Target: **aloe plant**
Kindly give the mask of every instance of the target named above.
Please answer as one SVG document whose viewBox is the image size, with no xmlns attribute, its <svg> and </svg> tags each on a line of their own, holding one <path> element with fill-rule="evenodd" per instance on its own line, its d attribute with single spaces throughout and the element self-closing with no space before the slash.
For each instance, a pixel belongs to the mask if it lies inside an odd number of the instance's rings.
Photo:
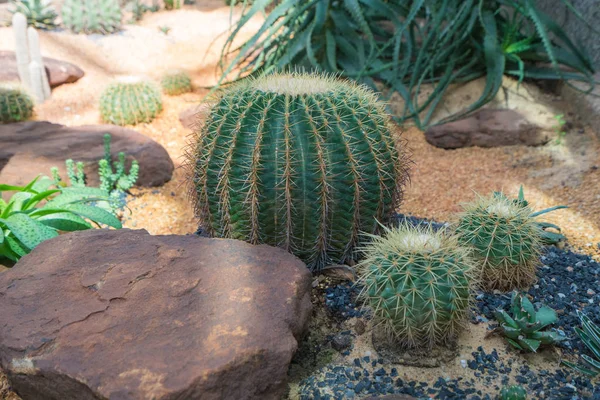
<svg viewBox="0 0 600 400">
<path fill-rule="evenodd" d="M 582 328 L 574 328 L 579 337 L 589 350 L 592 355 L 581 354 L 581 356 L 586 364 L 583 365 L 575 364 L 567 361 L 563 361 L 564 364 L 580 372 L 594 377 L 600 375 L 600 328 L 591 321 L 591 319 L 577 309 L 577 313 L 581 322 Z"/>
<path fill-rule="evenodd" d="M 483 93 L 461 112 L 439 122 L 445 122 L 468 114 L 492 100 L 501 87 L 503 75 L 515 76 L 521 81 L 526 78 L 541 79 L 565 79 L 585 81 L 593 88 L 594 84 L 592 63 L 585 54 L 554 21 L 537 9 L 534 0 L 423 0 L 401 1 L 361 0 L 259 0 L 251 2 L 244 0 L 241 17 L 232 27 L 222 49 L 220 65 L 222 72 L 220 83 L 252 74 L 262 75 L 292 65 L 339 74 L 373 86 L 379 80 L 389 92 L 388 96 L 398 93 L 405 101 L 404 111 L 397 116 L 401 121 L 412 119 L 420 128 L 430 125 L 435 111 L 451 84 L 485 77 L 486 83 Z M 238 36 L 253 17 L 270 11 L 256 34 L 240 44 Z M 425 93 L 424 84 L 433 83 L 433 91 Z M 569 0 L 561 0 L 575 10 Z"/>
<path fill-rule="evenodd" d="M 502 309 L 495 312 L 495 318 L 500 324 L 500 331 L 511 345 L 517 349 L 525 351 L 536 352 L 541 345 L 549 345 L 557 343 L 566 338 L 555 332 L 542 330 L 558 320 L 556 312 L 552 309 L 546 306 L 542 306 L 536 311 L 533 305 L 527 297 L 515 291 L 512 296 L 511 305 L 510 309 L 512 316 Z"/>
<path fill-rule="evenodd" d="M 37 177 L 24 187 L 0 184 L 0 191 L 15 192 L 6 203 L 0 196 L 0 259 L 4 258 L 14 262 L 30 252 L 42 242 L 57 236 L 61 232 L 66 232 L 93 228 L 90 221 L 98 226 L 105 225 L 118 229 L 123 226 L 115 215 L 90 203 L 97 201 L 108 201 L 108 195 L 106 191 L 97 188 L 79 187 L 64 187 L 53 189 L 54 181 L 47 177 Z"/>
</svg>

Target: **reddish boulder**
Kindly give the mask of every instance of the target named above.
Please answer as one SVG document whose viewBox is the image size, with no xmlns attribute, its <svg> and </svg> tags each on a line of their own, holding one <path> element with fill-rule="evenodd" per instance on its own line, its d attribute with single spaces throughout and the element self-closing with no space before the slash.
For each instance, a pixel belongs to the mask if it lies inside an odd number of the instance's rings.
<svg viewBox="0 0 600 400">
<path fill-rule="evenodd" d="M 73 64 L 47 57 L 42 57 L 48 78 L 49 83 L 52 88 L 68 83 L 74 83 L 84 76 L 84 71 L 80 68 Z M 0 51 L 0 64 L 2 67 L 0 70 L 0 81 L 20 81 L 16 62 L 15 53 L 11 51 Z"/>
<path fill-rule="evenodd" d="M 127 155 L 127 169 L 133 159 L 138 160 L 140 168 L 137 186 L 159 186 L 171 180 L 174 167 L 173 163 L 167 152 L 161 145 L 149 138 L 133 130 L 110 125 L 68 127 L 47 122 L 30 121 L 20 123 L 0 125 L 0 182 L 4 184 L 24 185 L 40 174 L 49 175 L 51 166 L 58 167 L 62 177 L 66 179 L 65 159 L 85 162 L 85 170 L 90 186 L 99 184 L 98 169 L 98 161 L 104 157 L 104 146 L 103 137 L 106 132 L 111 134 L 111 151 L 114 159 L 117 160 L 117 154 L 122 151 Z"/>
<path fill-rule="evenodd" d="M 533 146 L 545 144 L 550 140 L 550 134 L 540 127 L 531 123 L 516 111 L 508 109 L 483 109 L 464 119 L 431 127 L 425 133 L 426 140 L 434 146 L 447 149 L 451 149 L 475 146 L 484 147 L 494 147 L 516 145 L 522 145 Z"/>
<path fill-rule="evenodd" d="M 208 106 L 205 104 L 200 104 L 188 108 L 179 114 L 179 120 L 182 125 L 187 129 L 194 130 L 197 125 L 203 120 L 202 116 L 208 111 Z"/>
<path fill-rule="evenodd" d="M 264 245 L 254 246 L 240 241 L 186 236 L 151 236 L 145 231 L 119 230 L 91 230 L 66 234 L 42 243 L 14 267 L 0 276 L 0 368 L 4 370 L 14 391 L 24 399 L 166 399 L 207 400 L 280 399 L 285 393 L 288 367 L 310 315 L 311 275 L 301 261 L 282 250 Z"/>
</svg>

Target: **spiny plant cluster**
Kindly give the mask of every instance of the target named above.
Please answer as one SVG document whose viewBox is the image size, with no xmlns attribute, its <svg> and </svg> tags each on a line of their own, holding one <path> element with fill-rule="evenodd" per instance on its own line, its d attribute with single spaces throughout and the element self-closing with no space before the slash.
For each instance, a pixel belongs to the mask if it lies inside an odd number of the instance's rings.
<svg viewBox="0 0 600 400">
<path fill-rule="evenodd" d="M 100 96 L 100 112 L 102 120 L 109 123 L 119 125 L 130 125 L 151 122 L 162 110 L 162 101 L 161 94 L 158 88 L 151 82 L 135 78 L 128 78 L 114 83 L 108 86 Z"/>
<path fill-rule="evenodd" d="M 164 75 L 161 81 L 161 86 L 165 94 L 170 95 L 177 95 L 185 93 L 192 91 L 192 84 L 190 76 L 186 72 L 180 71 L 173 71 Z"/>
<path fill-rule="evenodd" d="M 16 86 L 8 85 L 0 85 L 0 123 L 8 123 L 24 121 L 30 119 L 33 114 L 34 107 L 34 103 L 31 97 L 22 89 Z"/>
<path fill-rule="evenodd" d="M 164 0 L 165 9 L 168 10 L 176 9 L 180 9 L 181 8 L 184 1 L 185 0 Z"/>
<path fill-rule="evenodd" d="M 97 33 L 106 34 L 115 32 L 119 30 L 121 26 L 122 13 L 118 0 L 65 0 L 62 9 L 62 17 L 64 25 L 73 32 L 78 33 Z"/>
<path fill-rule="evenodd" d="M 364 287 L 360 296 L 373 310 L 376 323 L 383 324 L 392 340 L 405 348 L 428 348 L 454 340 L 465 323 L 472 299 L 472 292 L 477 280 L 477 271 L 469 249 L 459 245 L 457 237 L 442 231 L 435 232 L 431 227 L 411 227 L 406 224 L 386 231 L 385 237 L 373 236 L 372 241 L 365 249 L 365 257 L 358 267 L 360 277 L 359 284 Z"/>
<path fill-rule="evenodd" d="M 58 16 L 55 9 L 52 5 L 50 0 L 13 0 L 12 2 L 13 8 L 10 10 L 13 14 L 18 12 L 22 14 L 26 17 L 28 26 L 32 26 L 38 29 L 52 29 L 57 27 L 56 20 Z"/>
<path fill-rule="evenodd" d="M 522 386 L 518 385 L 513 385 L 509 386 L 505 386 L 500 390 L 499 400 L 527 400 L 527 393 L 526 389 Z"/>
<path fill-rule="evenodd" d="M 405 150 L 392 133 L 389 118 L 373 92 L 363 87 L 331 77 L 301 73 L 282 73 L 255 80 L 245 80 L 222 91 L 216 98 L 205 123 L 199 130 L 189 152 L 191 193 L 203 228 L 214 236 L 245 240 L 251 243 L 265 243 L 281 247 L 303 259 L 312 270 L 354 258 L 356 246 L 361 242 L 361 232 L 374 233 L 379 231 L 379 221 L 385 224 L 401 198 L 402 184 L 408 176 Z"/>
</svg>

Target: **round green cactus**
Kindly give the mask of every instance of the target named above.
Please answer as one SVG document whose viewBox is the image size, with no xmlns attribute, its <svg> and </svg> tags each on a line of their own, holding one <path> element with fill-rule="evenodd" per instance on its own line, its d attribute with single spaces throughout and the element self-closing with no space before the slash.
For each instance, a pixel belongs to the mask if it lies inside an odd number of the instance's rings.
<svg viewBox="0 0 600 400">
<path fill-rule="evenodd" d="M 465 324 L 472 300 L 472 293 L 477 283 L 476 276 L 476 268 L 469 249 L 459 245 L 458 238 L 443 231 L 435 232 L 430 226 L 420 227 L 403 225 L 387 230 L 385 237 L 373 237 L 373 242 L 364 248 L 366 258 L 358 265 L 359 283 L 363 288 L 359 297 L 373 309 L 375 322 L 384 326 L 393 342 L 404 348 L 415 348 L 428 349 L 438 344 L 444 344 L 455 339 L 457 334 Z"/>
<path fill-rule="evenodd" d="M 34 103 L 31 97 L 23 90 L 17 86 L 7 85 L 0 85 L 0 123 L 9 123 L 23 121 L 30 119 L 33 114 Z"/>
<path fill-rule="evenodd" d="M 402 184 L 407 177 L 406 158 L 401 144 L 393 135 L 389 117 L 374 93 L 362 86 L 321 75 L 283 73 L 243 81 L 221 92 L 210 109 L 205 124 L 198 129 L 198 135 L 190 150 L 190 182 L 202 228 L 211 235 L 279 246 L 302 258 L 313 271 L 331 263 L 338 263 L 354 257 L 361 232 L 375 233 L 387 222 L 401 198 Z"/>
<path fill-rule="evenodd" d="M 183 72 L 177 71 L 175 72 L 171 72 L 164 75 L 161 81 L 161 85 L 164 93 L 168 95 L 177 95 L 185 93 L 192 91 L 192 83 L 189 74 Z"/>
<path fill-rule="evenodd" d="M 121 25 L 122 13 L 118 0 L 65 0 L 62 7 L 62 19 L 65 26 L 72 31 L 76 33 L 97 33 L 106 34 L 115 32 L 119 30 Z"/>
<path fill-rule="evenodd" d="M 534 282 L 541 249 L 541 231 L 532 215 L 532 209 L 507 198 L 498 192 L 488 197 L 480 197 L 475 201 L 464 206 L 464 210 L 459 218 L 456 228 L 462 244 L 470 246 L 474 249 L 474 256 L 481 264 L 482 281 L 488 289 L 510 290 L 525 288 Z"/>
<path fill-rule="evenodd" d="M 499 400 L 527 400 L 527 392 L 522 386 L 518 385 L 513 385 L 511 386 L 504 386 L 501 390 Z"/>
<path fill-rule="evenodd" d="M 118 125 L 129 125 L 150 122 L 162 111 L 162 101 L 160 91 L 153 83 L 132 77 L 123 78 L 107 87 L 100 97 L 100 112 L 102 120 L 106 122 Z"/>
</svg>

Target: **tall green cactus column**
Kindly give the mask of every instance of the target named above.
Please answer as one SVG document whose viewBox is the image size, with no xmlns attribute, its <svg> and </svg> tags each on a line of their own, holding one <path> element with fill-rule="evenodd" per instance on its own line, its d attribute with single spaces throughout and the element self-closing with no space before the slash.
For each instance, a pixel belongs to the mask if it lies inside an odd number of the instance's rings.
<svg viewBox="0 0 600 400">
<path fill-rule="evenodd" d="M 276 74 L 254 80 L 248 79 L 221 92 L 212 107 L 204 126 L 200 128 L 190 155 L 190 179 L 201 225 L 212 235 L 280 246 L 303 259 L 314 271 L 330 263 L 338 263 L 354 257 L 356 247 L 365 233 L 376 233 L 379 229 L 378 221 L 385 225 L 401 199 L 402 185 L 407 178 L 406 155 L 391 131 L 389 117 L 373 92 L 364 87 L 325 76 L 305 74 Z"/>
</svg>

